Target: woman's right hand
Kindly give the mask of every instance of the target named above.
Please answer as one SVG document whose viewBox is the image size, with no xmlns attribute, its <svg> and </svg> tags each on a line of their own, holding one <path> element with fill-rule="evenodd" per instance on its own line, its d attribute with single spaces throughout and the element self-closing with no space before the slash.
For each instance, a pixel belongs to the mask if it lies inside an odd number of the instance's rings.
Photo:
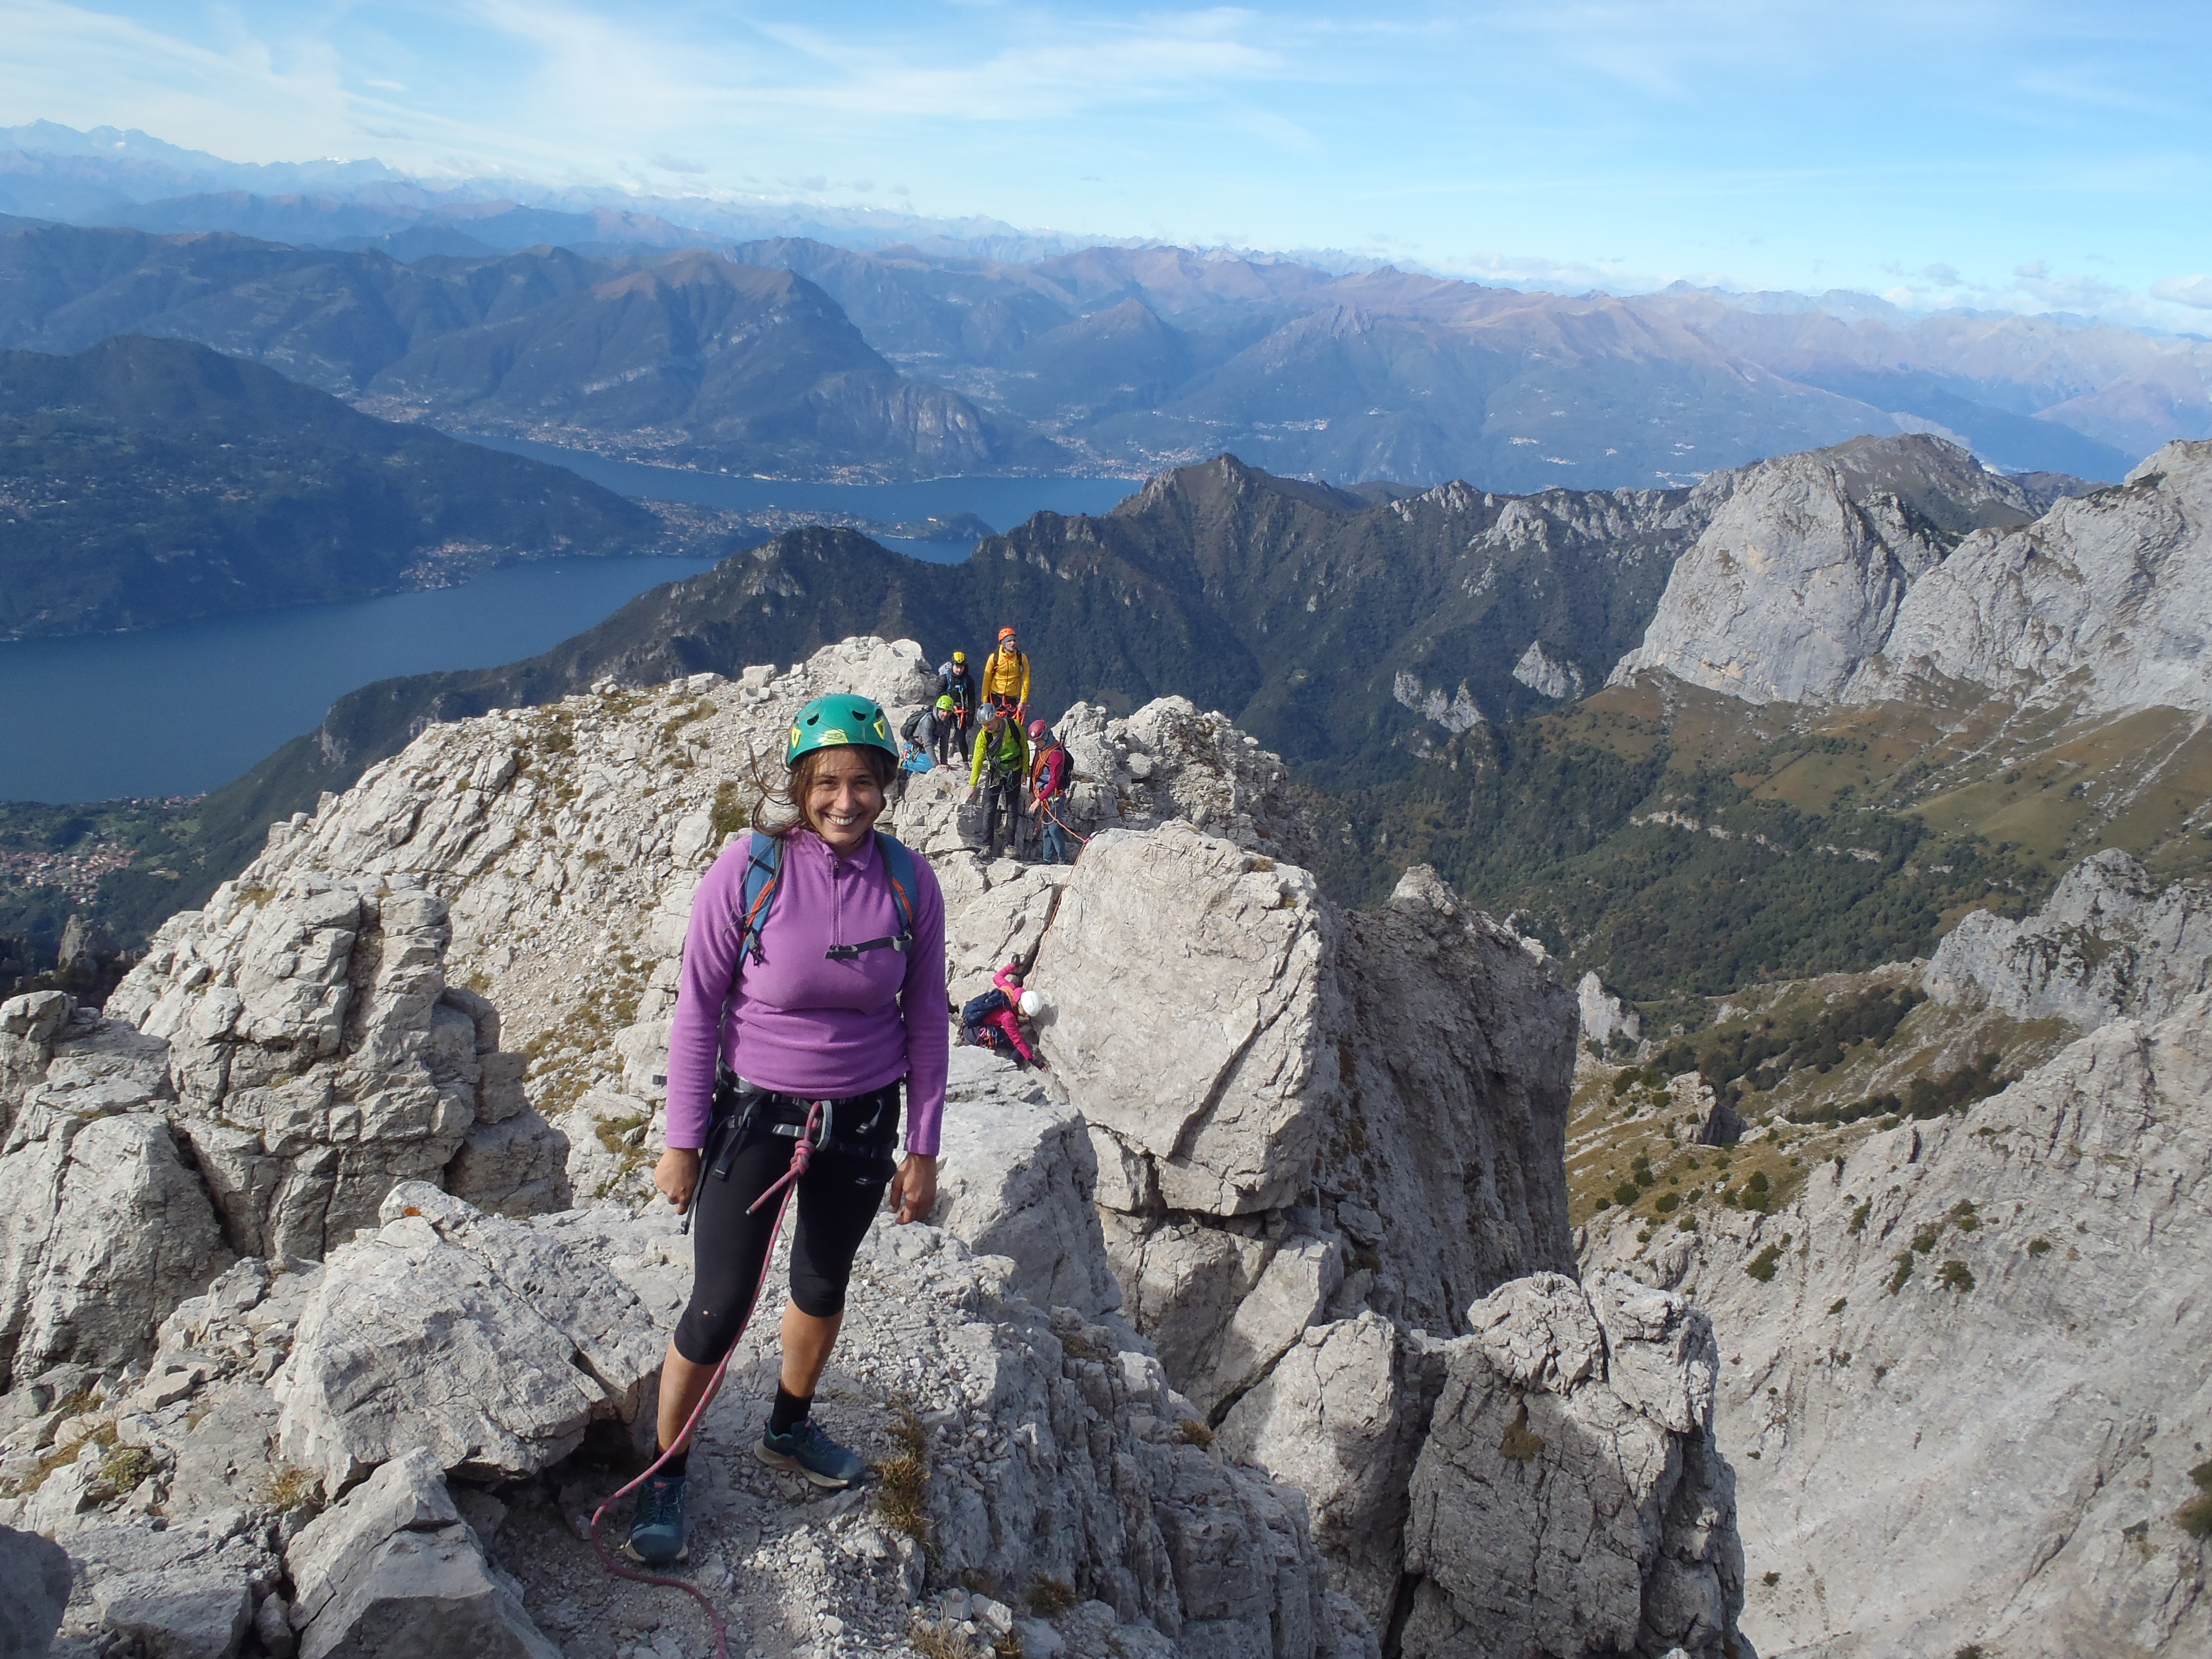
<svg viewBox="0 0 2212 1659">
<path fill-rule="evenodd" d="M 671 1147 L 665 1150 L 654 1170 L 653 1182 L 658 1190 L 667 1198 L 679 1215 L 688 1211 L 699 1182 L 702 1157 L 699 1150 Z"/>
</svg>

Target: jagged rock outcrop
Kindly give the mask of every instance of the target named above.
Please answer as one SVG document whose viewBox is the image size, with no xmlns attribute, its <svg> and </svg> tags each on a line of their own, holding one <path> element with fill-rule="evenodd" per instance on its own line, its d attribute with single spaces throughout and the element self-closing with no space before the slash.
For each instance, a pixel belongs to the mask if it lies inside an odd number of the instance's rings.
<svg viewBox="0 0 2212 1659">
<path fill-rule="evenodd" d="M 230 1261 L 213 1207 L 192 1171 L 185 1167 L 162 1117 L 142 1112 L 107 1116 L 37 1099 L 21 1111 L 0 1150 L 0 1375 L 22 1383 L 61 1362 L 103 1368 L 143 1358 L 151 1349 L 155 1328 L 177 1303 L 197 1291 Z"/>
<path fill-rule="evenodd" d="M 1641 1013 L 1626 1006 L 1620 997 L 1607 992 L 1596 972 L 1586 973 L 1577 987 L 1580 1035 L 1583 1042 L 1596 1043 L 1601 1048 L 1618 1037 L 1632 1043 L 1641 1039 Z"/>
<path fill-rule="evenodd" d="M 1735 1620 L 1743 1603 L 1743 1560 L 1735 1527 L 1733 1482 L 1711 1436 L 1717 1358 L 1711 1325 L 1681 1299 L 1616 1278 L 1587 1291 L 1563 1275 L 1542 1274 L 1504 1287 L 1469 1312 L 1477 1334 L 1447 1348 L 1444 1380 L 1413 1479 L 1406 1538 L 1412 1597 L 1401 1641 L 1405 1654 L 1485 1656 L 1504 1652 L 1721 1656 L 1735 1646 Z"/>
<path fill-rule="evenodd" d="M 2058 1016 L 2087 1031 L 2122 1016 L 2155 1022 L 2212 985 L 2212 902 L 2201 889 L 2183 883 L 2162 887 L 2129 854 L 2114 848 L 2097 854 L 2069 869 L 2038 912 L 2018 921 L 1971 910 L 1939 944 L 1923 975 L 1927 990 L 1938 1002 L 1982 1002 L 2023 1021 Z"/>
<path fill-rule="evenodd" d="M 1014 1264 L 1012 1287 L 1041 1308 L 1069 1308 L 1091 1319 L 1110 1315 L 1121 1307 L 1121 1292 L 1108 1265 L 1096 1201 L 1097 1171 L 1087 1125 L 1079 1111 L 1048 1097 L 1039 1076 L 985 1048 L 957 1046 L 951 1053 L 938 1202 L 931 1218 L 980 1254 L 1004 1256 Z"/>
<path fill-rule="evenodd" d="M 1982 1649 L 2029 1659 L 2068 1656 L 2198 1653 L 2212 1642 L 2199 1489 L 2212 1397 L 2201 1361 L 2209 1334 L 2202 1287 L 2212 1275 L 2212 998 L 2197 995 L 2161 1022 L 2117 1018 L 1963 1115 L 1877 1132 L 1804 1173 L 1802 1191 L 1770 1216 L 1723 1212 L 1640 1251 L 1628 1229 L 1593 1230 L 1589 1272 L 1613 1262 L 1686 1294 L 1713 1319 L 1722 1359 L 1717 1430 L 1735 1468 L 1752 1587 L 1743 1626 L 1761 1650 L 1839 1655 Z"/>
<path fill-rule="evenodd" d="M 1412 1476 L 1443 1380 L 1440 1341 L 1364 1310 L 1352 1318 L 1310 1326 L 1236 1402 L 1217 1431 L 1216 1443 L 1231 1456 L 1261 1468 L 1304 1493 L 1310 1510 L 1315 1538 L 1337 1570 L 1339 1585 L 1379 1631 L 1389 1628 L 1404 1566 L 1404 1529 Z"/>
<path fill-rule="evenodd" d="M 1970 537 L 1911 592 L 1881 648 L 1881 659 L 1855 677 L 1845 695 L 1863 702 L 1908 693 L 1913 678 L 1929 675 L 1970 682 L 2012 696 L 2067 696 L 2086 710 L 2106 711 L 2160 705 L 2212 713 L 2212 680 L 2204 651 L 2212 623 L 2212 441 L 2168 443 L 2129 473 L 2124 486 L 2057 501 L 2040 520 L 2024 529 L 1985 531 Z"/>
<path fill-rule="evenodd" d="M 1747 470 L 1735 493 L 1674 568 L 1642 645 L 1615 666 L 1610 684 L 1651 669 L 1757 702 L 1833 699 L 1854 703 L 1922 695 L 1927 685 L 1963 683 L 2005 697 L 2065 701 L 2086 713 L 2162 706 L 2212 714 L 2212 682 L 2204 666 L 2212 618 L 2204 574 L 2212 557 L 2212 441 L 2172 441 L 2130 472 L 2124 485 L 2054 501 L 2039 518 L 2029 496 L 1938 439 L 1905 438 L 1783 458 Z"/>
<path fill-rule="evenodd" d="M 1453 1330 L 1468 1302 L 1516 1273 L 1567 1263 L 1564 1182 L 1556 1178 L 1572 1060 L 1573 1005 L 1553 965 L 1486 918 L 1466 910 L 1425 866 L 1409 872 L 1383 909 L 1348 915 L 1328 902 L 1305 872 L 1173 823 L 1148 836 L 1103 833 L 1075 868 L 1030 981 L 1053 1009 L 1039 1035 L 1060 1084 L 1090 1121 L 1100 1155 L 1100 1199 L 1137 1243 L 1170 1218 L 1211 1218 L 1222 1271 L 1243 1282 L 1222 1300 L 1240 1303 L 1267 1267 L 1230 1239 L 1281 1234 L 1282 1215 L 1317 1200 L 1332 1237 L 1348 1243 L 1360 1301 L 1436 1330 Z M 1180 1287 L 1165 1294 L 1185 1318 L 1194 1299 Z M 1187 1278 L 1188 1252 L 1176 1252 L 1170 1278 Z M 1250 1217 L 1242 1233 L 1221 1223 Z"/>
<path fill-rule="evenodd" d="M 221 1265 L 211 1251 L 314 1258 L 374 1218 L 395 1181 L 429 1177 L 483 1206 L 524 1214 L 568 1202 L 567 1141 L 530 1107 L 521 1085 L 525 1056 L 500 1049 L 500 1014 L 487 1000 L 445 979 L 446 903 L 422 888 L 341 879 L 312 870 L 270 873 L 275 884 L 225 883 L 204 909 L 173 916 L 100 1013 L 75 1012 L 58 993 L 15 1000 L 0 1019 L 0 1121 L 10 1124 L 0 1158 L 0 1185 L 18 1192 L 8 1222 L 15 1233 L 0 1332 L 14 1339 L 35 1293 L 26 1277 L 56 1272 L 57 1248 L 78 1249 L 82 1283 L 74 1293 L 56 1279 L 44 1305 L 112 1303 L 116 1316 L 142 1331 Z M 72 1203 L 134 1213 L 137 1243 L 64 1227 L 74 1245 L 43 1244 Z M 78 1168 L 98 1168 L 114 1190 L 98 1195 L 70 1172 L 73 1144 Z M 32 1342 L 33 1363 L 69 1352 L 41 1336 Z M 200 1218 L 212 1200 L 223 1235 L 210 1242 Z M 94 1364 L 126 1357 L 109 1341 Z"/>
<path fill-rule="evenodd" d="M 278 1526 L 267 1516 L 233 1509 L 162 1526 L 149 1522 L 90 1527 L 68 1535 L 66 1547 L 72 1570 L 72 1589 L 57 1642 L 56 1653 L 87 1656 L 116 1650 L 201 1659 L 225 1659 L 237 1652 L 261 1602 L 274 1592 L 282 1571 L 277 1547 Z"/>
<path fill-rule="evenodd" d="M 204 911 L 180 913 L 158 932 L 147 956 L 110 998 L 110 1014 L 167 1043 L 176 1120 L 217 1196 L 236 1246 L 244 1252 L 313 1256 L 374 1218 L 395 1180 L 439 1177 L 465 1148 L 479 1153 L 456 1170 L 457 1182 L 478 1201 L 525 1210 L 559 1207 L 568 1194 L 547 1176 L 545 1158 L 516 1158 L 510 1120 L 521 1119 L 528 1139 L 553 1133 L 531 1111 L 519 1085 L 522 1056 L 500 1054 L 499 1015 L 487 1000 L 446 981 L 447 903 L 424 889 L 289 871 L 262 886 L 252 873 L 219 889 Z"/>
<path fill-rule="evenodd" d="M 377 1659 L 441 1653 L 483 1655 L 488 1659 L 559 1659 L 560 1650 L 538 1630 L 522 1607 L 519 1585 L 489 1568 L 478 1540 L 454 1505 L 438 1462 L 428 1451 L 418 1448 L 386 1463 L 340 1503 L 307 1524 L 285 1551 L 295 1595 L 286 1621 L 299 1632 L 299 1659 L 323 1659 L 333 1653 Z"/>
<path fill-rule="evenodd" d="M 1614 667 L 1610 684 L 1651 669 L 1759 703 L 1833 697 L 1862 662 L 1882 649 L 1909 588 L 1941 562 L 1960 531 L 1976 523 L 2026 524 L 2036 515 L 2027 497 L 1957 447 L 1930 437 L 1861 442 L 1777 459 L 1745 469 L 1733 494 L 1674 566 L 1642 645 Z"/>
<path fill-rule="evenodd" d="M 675 1253 L 618 1212 L 574 1212 L 533 1224 L 486 1214 L 424 1182 L 401 1182 L 385 1198 L 381 1228 L 332 1252 L 270 1391 L 282 1407 L 278 1443 L 289 1462 L 319 1474 L 325 1491 L 337 1493 L 410 1448 L 428 1449 L 444 1467 L 484 1479 L 529 1475 L 575 1450 L 595 1418 L 635 1422 L 649 1408 L 665 1344 L 659 1334 L 681 1312 L 684 1280 L 669 1259 Z"/>
</svg>

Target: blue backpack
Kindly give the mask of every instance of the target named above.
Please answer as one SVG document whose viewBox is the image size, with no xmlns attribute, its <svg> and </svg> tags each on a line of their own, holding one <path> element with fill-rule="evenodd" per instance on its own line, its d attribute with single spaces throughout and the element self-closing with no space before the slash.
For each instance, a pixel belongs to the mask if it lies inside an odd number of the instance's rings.
<svg viewBox="0 0 2212 1659">
<path fill-rule="evenodd" d="M 751 833 L 743 896 L 744 921 L 740 935 L 740 961 L 748 953 L 756 963 L 765 961 L 760 941 L 781 878 L 783 840 L 756 831 Z M 884 947 L 906 952 L 913 945 L 915 914 L 912 895 L 915 884 L 914 860 L 910 850 L 893 836 L 878 830 L 874 838 L 891 884 L 902 927 L 898 936 L 834 946 L 826 953 L 830 960 L 851 960 L 869 951 Z"/>
</svg>

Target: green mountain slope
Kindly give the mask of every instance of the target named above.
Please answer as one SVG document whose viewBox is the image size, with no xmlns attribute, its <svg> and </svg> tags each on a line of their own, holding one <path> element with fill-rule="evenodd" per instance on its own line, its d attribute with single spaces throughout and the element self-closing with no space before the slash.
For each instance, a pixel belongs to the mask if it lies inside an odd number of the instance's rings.
<svg viewBox="0 0 2212 1659">
<path fill-rule="evenodd" d="M 673 537 L 654 512 L 556 467 L 375 419 L 270 370 L 185 342 L 115 337 L 74 357 L 0 351 L 0 638 L 136 629 L 218 613 L 443 585 L 500 562 L 560 554 L 624 556 L 672 550 Z"/>
</svg>

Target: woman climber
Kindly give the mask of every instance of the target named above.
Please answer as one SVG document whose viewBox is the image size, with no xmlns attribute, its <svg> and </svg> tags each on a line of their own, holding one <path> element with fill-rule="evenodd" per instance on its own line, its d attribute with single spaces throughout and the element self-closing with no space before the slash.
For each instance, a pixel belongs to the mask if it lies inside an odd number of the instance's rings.
<svg viewBox="0 0 2212 1659">
<path fill-rule="evenodd" d="M 669 1053 L 667 1144 L 654 1182 L 680 1212 L 696 1212 L 694 1288 L 663 1362 L 659 1402 L 659 1445 L 672 1455 L 640 1492 L 627 1548 L 634 1558 L 656 1565 L 683 1557 L 690 1420 L 743 1329 L 763 1279 L 779 1208 L 769 1196 L 787 1173 L 797 1173 L 790 1296 L 782 1317 L 780 1381 L 756 1455 L 831 1490 L 852 1485 L 865 1465 L 811 1419 L 810 1402 L 838 1335 L 853 1261 L 889 1185 L 897 1223 L 925 1218 L 933 1208 L 949 1042 L 942 895 L 927 863 L 875 828 L 899 759 L 885 713 L 866 697 L 818 697 L 799 712 L 786 748 L 787 781 L 756 804 L 754 834 L 724 848 L 694 897 Z M 904 1084 L 907 1154 L 893 1169 Z M 812 1146 L 811 1159 L 793 1154 L 799 1139 Z"/>
</svg>

